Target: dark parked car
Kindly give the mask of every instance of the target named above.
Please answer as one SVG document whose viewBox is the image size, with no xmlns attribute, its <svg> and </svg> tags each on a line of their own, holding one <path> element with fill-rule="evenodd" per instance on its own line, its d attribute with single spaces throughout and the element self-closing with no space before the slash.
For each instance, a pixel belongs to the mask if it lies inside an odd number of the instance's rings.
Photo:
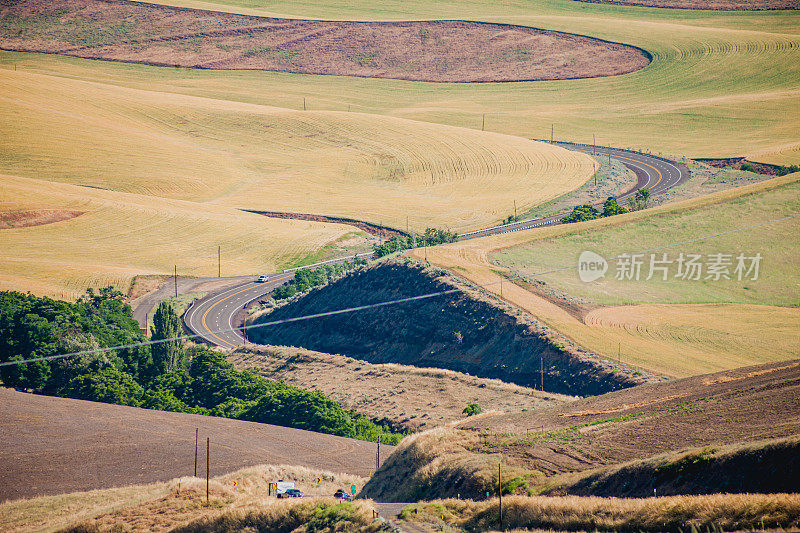
<svg viewBox="0 0 800 533">
<path fill-rule="evenodd" d="M 291 498 L 301 498 L 303 497 L 303 493 L 298 489 L 289 489 L 285 491 L 285 496 Z"/>
</svg>

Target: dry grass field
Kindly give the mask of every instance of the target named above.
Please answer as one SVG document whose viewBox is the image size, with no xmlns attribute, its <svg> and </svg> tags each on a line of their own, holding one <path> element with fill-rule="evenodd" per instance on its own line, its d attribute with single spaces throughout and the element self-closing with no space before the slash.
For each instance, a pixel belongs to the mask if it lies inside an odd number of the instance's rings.
<svg viewBox="0 0 800 533">
<path fill-rule="evenodd" d="M 170 531 L 198 520 L 216 518 L 224 514 L 235 514 L 257 511 L 279 514 L 290 514 L 299 501 L 280 501 L 268 496 L 268 483 L 278 480 L 292 480 L 305 496 L 312 498 L 311 506 L 319 503 L 322 497 L 330 497 L 338 489 L 348 489 L 351 483 L 360 488 L 366 480 L 362 477 L 287 465 L 257 465 L 212 478 L 209 483 L 210 501 L 205 500 L 206 480 L 189 476 L 180 477 L 164 482 L 8 501 L 0 504 L 0 527 L 9 532 L 62 531 L 67 528 L 74 528 L 78 531 Z M 371 507 L 369 502 L 362 502 L 368 514 Z M 325 503 L 332 504 L 332 500 L 325 499 Z M 315 482 L 317 477 L 322 478 L 320 483 Z"/>
<path fill-rule="evenodd" d="M 727 485 L 727 492 L 796 492 L 797 483 L 795 459 L 800 427 L 799 392 L 800 361 L 795 360 L 639 386 L 534 411 L 470 418 L 455 427 L 437 428 L 405 438 L 365 487 L 365 496 L 388 501 L 413 501 L 461 494 L 472 498 L 496 487 L 498 459 L 502 456 L 504 478 L 513 492 L 562 494 L 577 477 L 590 475 L 629 463 L 630 477 L 602 495 L 641 495 L 648 496 L 656 486 L 659 494 L 712 493 Z M 715 468 L 712 475 L 700 468 L 698 479 L 669 475 L 663 468 L 658 478 L 648 477 L 648 470 L 633 463 L 667 453 L 653 464 L 677 464 L 676 469 L 687 456 L 719 454 L 726 457 L 749 450 L 766 450 L 761 463 L 746 460 L 734 469 Z M 592 494 L 591 487 L 584 487 L 578 494 Z M 788 449 L 790 459 L 783 462 L 775 458 L 785 457 Z"/>
<path fill-rule="evenodd" d="M 346 357 L 297 348 L 279 347 L 259 347 L 252 349 L 238 350 L 228 357 L 240 369 L 252 369 L 269 379 L 283 380 L 292 385 L 309 390 L 318 390 L 342 404 L 366 415 L 374 420 L 384 419 L 407 430 L 418 431 L 451 423 L 466 418 L 462 412 L 469 403 L 477 403 L 486 411 L 511 413 L 544 408 L 574 399 L 568 396 L 543 392 L 493 379 L 479 378 L 454 371 L 395 364 L 374 364 Z"/>
<path fill-rule="evenodd" d="M 218 246 L 222 247 L 223 275 L 268 272 L 296 263 L 349 232 L 348 226 L 272 219 L 223 207 L 12 176 L 0 175 L 0 213 L 26 212 L 79 211 L 81 215 L 70 219 L 32 226 L 0 229 L 3 251 L 3 261 L 0 267 L 0 290 L 29 290 L 37 294 L 72 300 L 84 293 L 87 287 L 113 285 L 126 292 L 133 278 L 142 274 L 167 274 L 177 265 L 180 274 L 199 277 L 216 276 Z"/>
<path fill-rule="evenodd" d="M 701 236 L 696 223 L 708 234 L 787 215 L 796 203 L 798 173 L 729 191 L 607 219 L 480 239 L 427 250 L 427 259 L 499 294 L 506 269 L 495 264 L 497 254 L 514 254 L 514 250 L 537 249 L 532 255 L 541 269 L 572 268 L 561 273 L 528 277 L 540 278 L 548 284 L 504 282 L 503 299 L 522 308 L 587 349 L 609 359 L 616 359 L 661 375 L 678 377 L 797 357 L 800 351 L 796 332 L 800 326 L 800 313 L 796 307 L 781 307 L 797 301 L 796 218 L 728 236 L 733 252 L 765 250 L 762 285 L 747 282 L 754 288 L 754 297 L 744 288 L 726 290 L 702 283 L 696 289 L 676 287 L 680 302 L 706 302 L 665 304 L 655 303 L 670 290 L 656 283 L 630 289 L 620 282 L 624 294 L 616 294 L 614 284 L 592 294 L 600 301 L 637 294 L 635 306 L 603 307 L 569 293 L 570 287 L 559 288 L 558 280 L 576 278 L 577 256 L 586 241 L 613 244 L 615 237 L 625 234 L 624 240 L 617 241 L 621 249 L 636 244 L 631 252 Z M 546 250 L 561 243 L 579 242 L 578 247 L 561 257 L 547 257 Z M 702 253 L 718 251 L 715 239 L 692 244 Z M 645 240 L 639 241 L 631 229 L 639 227 Z M 412 252 L 419 259 L 422 251 Z M 773 272 L 767 272 L 771 261 Z"/>
<path fill-rule="evenodd" d="M 534 0 L 523 3 L 488 3 L 475 0 L 454 3 L 392 0 L 380 3 L 361 1 L 162 0 L 153 2 L 275 17 L 373 21 L 436 19 L 456 19 L 517 24 L 598 37 L 644 48 L 654 56 L 650 66 L 627 75 L 604 78 L 507 84 L 433 84 L 327 76 L 302 76 L 281 73 L 194 71 L 90 63 L 85 61 L 17 54 L 5 54 L 6 62 L 17 61 L 20 68 L 54 70 L 67 74 L 103 78 L 129 86 L 152 85 L 161 90 L 193 94 L 210 94 L 225 99 L 302 109 L 304 97 L 311 109 L 362 111 L 479 129 L 485 113 L 487 130 L 535 138 L 549 138 L 553 123 L 557 139 L 591 143 L 593 132 L 600 144 L 631 146 L 693 157 L 752 156 L 764 162 L 800 163 L 800 151 L 786 149 L 800 137 L 800 50 L 799 44 L 800 11 L 706 11 L 653 9 L 577 2 L 573 0 Z"/>
<path fill-rule="evenodd" d="M 517 137 L 359 113 L 316 111 L 305 112 L 217 99 L 119 87 L 114 84 L 74 80 L 69 77 L 4 71 L 0 79 L 3 96 L 0 117 L 5 134 L 1 144 L 6 174 L 249 209 L 322 214 L 360 219 L 405 229 L 407 219 L 414 230 L 434 226 L 459 230 L 492 224 L 505 217 L 514 196 L 522 210 L 578 187 L 593 174 L 595 163 L 586 156 Z"/>
</svg>

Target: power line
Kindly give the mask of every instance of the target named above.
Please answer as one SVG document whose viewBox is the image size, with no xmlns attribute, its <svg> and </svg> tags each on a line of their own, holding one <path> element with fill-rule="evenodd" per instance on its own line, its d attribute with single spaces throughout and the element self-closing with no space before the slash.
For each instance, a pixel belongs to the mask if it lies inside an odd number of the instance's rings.
<svg viewBox="0 0 800 533">
<path fill-rule="evenodd" d="M 228 328 L 208 331 L 215 334 L 241 331 L 321 318 L 422 300 L 444 295 L 463 292 L 458 288 L 415 296 L 314 314 L 242 326 L 237 328 Z M 40 361 L 46 361 L 78 356 L 105 353 L 120 350 L 155 345 L 169 342 L 202 338 L 202 334 L 190 334 L 164 339 L 150 340 L 115 346 L 48 356 L 38 358 L 4 362 L 0 363 L 0 367 L 16 365 Z M 743 231 L 773 223 L 800 217 L 800 212 L 791 215 L 754 224 L 714 234 L 699 237 L 641 251 L 634 253 L 643 254 L 730 234 Z M 577 265 L 572 265 L 532 274 L 530 276 L 538 276 L 575 269 Z M 470 284 L 477 288 L 484 288 L 502 283 L 502 278 L 500 281 L 479 285 Z M 605 260 L 612 261 L 622 257 L 618 255 Z"/>
</svg>

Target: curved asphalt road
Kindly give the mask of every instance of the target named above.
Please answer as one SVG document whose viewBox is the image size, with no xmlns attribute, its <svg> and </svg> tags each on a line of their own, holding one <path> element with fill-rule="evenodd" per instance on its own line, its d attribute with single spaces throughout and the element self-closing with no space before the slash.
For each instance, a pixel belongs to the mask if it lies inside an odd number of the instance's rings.
<svg viewBox="0 0 800 533">
<path fill-rule="evenodd" d="M 590 154 L 594 152 L 598 156 L 606 156 L 610 153 L 611 158 L 617 159 L 637 175 L 637 184 L 629 190 L 617 195 L 617 200 L 621 205 L 626 204 L 639 189 L 645 188 L 650 190 L 651 196 L 657 196 L 684 182 L 690 177 L 690 173 L 686 165 L 657 156 L 629 150 L 562 142 L 553 142 L 564 148 Z M 571 211 L 566 211 L 546 218 L 525 220 L 513 223 L 470 232 L 460 235 L 461 239 L 471 239 L 496 234 L 501 234 L 557 224 Z M 593 205 L 603 205 L 604 198 Z"/>
<path fill-rule="evenodd" d="M 231 330 L 242 323 L 244 315 L 244 307 L 251 302 L 263 297 L 278 286 L 293 278 L 294 272 L 271 275 L 269 282 L 260 284 L 253 281 L 237 284 L 224 290 L 209 295 L 193 304 L 184 315 L 184 323 L 190 331 L 201 336 L 203 340 L 212 345 L 231 348 L 243 345 L 246 341 L 240 332 Z M 656 156 L 628 150 L 569 143 L 555 142 L 560 146 L 568 149 L 605 156 L 610 153 L 611 157 L 619 160 L 637 175 L 637 185 L 617 196 L 619 203 L 624 204 L 641 188 L 648 188 L 654 197 L 687 180 L 691 174 L 685 165 Z M 523 221 L 462 234 L 459 239 L 468 239 L 523 230 L 556 224 L 570 212 L 564 212 L 548 217 Z M 597 204 L 602 205 L 604 199 Z"/>
</svg>

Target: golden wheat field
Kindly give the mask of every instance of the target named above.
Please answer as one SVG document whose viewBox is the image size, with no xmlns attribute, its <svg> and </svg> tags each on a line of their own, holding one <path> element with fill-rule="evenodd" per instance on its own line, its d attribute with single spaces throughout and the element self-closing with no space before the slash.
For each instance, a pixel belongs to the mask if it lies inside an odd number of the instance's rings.
<svg viewBox="0 0 800 533">
<path fill-rule="evenodd" d="M 723 12 L 640 8 L 558 0 L 493 3 L 471 0 L 455 3 L 412 1 L 367 2 L 358 1 L 163 0 L 159 3 L 268 16 L 348 20 L 463 19 L 516 24 L 593 36 L 643 48 L 653 56 L 652 64 L 634 73 L 605 78 L 543 82 L 472 84 L 435 84 L 325 76 L 304 76 L 264 72 L 231 74 L 209 71 L 159 70 L 108 65 L 86 67 L 86 62 L 10 54 L 31 68 L 53 69 L 74 73 L 97 69 L 97 74 L 124 85 L 158 84 L 163 90 L 193 94 L 211 94 L 228 99 L 301 109 L 304 97 L 310 109 L 362 111 L 479 129 L 484 115 L 487 130 L 535 138 L 549 138 L 552 125 L 557 139 L 591 143 L 593 133 L 599 144 L 636 147 L 691 157 L 750 156 L 760 161 L 779 164 L 800 163 L 800 151 L 785 149 L 800 139 L 800 11 Z"/>
<path fill-rule="evenodd" d="M 566 256 L 576 266 L 578 252 L 548 255 L 548 249 L 576 242 L 577 250 L 586 238 L 599 242 L 616 242 L 617 234 L 641 226 L 646 234 L 655 222 L 664 240 L 677 236 L 700 236 L 687 222 L 699 208 L 710 222 L 725 223 L 729 215 L 775 195 L 791 194 L 800 176 L 793 174 L 741 188 L 613 218 L 484 238 L 428 249 L 427 257 L 433 264 L 450 269 L 496 294 L 502 293 L 505 300 L 526 310 L 569 339 L 606 358 L 623 362 L 662 375 L 681 377 L 797 357 L 800 352 L 800 341 L 796 333 L 800 328 L 799 308 L 749 303 L 727 303 L 724 293 L 705 303 L 685 303 L 663 304 L 646 301 L 650 292 L 658 296 L 660 287 L 639 287 L 644 303 L 623 306 L 571 305 L 568 293 L 543 294 L 502 279 L 509 274 L 515 275 L 523 265 L 519 251 L 514 271 L 498 264 L 502 257 L 524 249 L 526 257 L 535 257 L 539 265 L 549 268 L 562 267 Z M 789 262 L 781 270 L 779 261 L 773 265 L 780 270 L 770 283 L 779 285 L 763 287 L 762 298 L 769 299 L 782 290 L 788 298 L 797 297 L 796 272 L 797 242 L 790 237 L 769 241 L 772 229 L 765 226 L 751 236 L 751 244 L 772 245 L 777 257 Z M 559 277 L 577 276 L 573 270 L 549 275 L 530 275 L 559 287 Z M 614 296 L 612 283 L 597 294 L 598 299 Z M 732 234 L 739 242 L 746 243 L 748 233 Z M 798 219 L 792 219 L 780 223 L 796 229 Z M 703 288 L 698 291 L 701 296 L 715 295 Z M 421 259 L 423 251 L 413 251 L 413 255 Z M 713 217 L 716 209 L 721 216 Z"/>
<path fill-rule="evenodd" d="M 176 264 L 180 275 L 216 277 L 217 273 L 217 252 L 221 245 L 222 276 L 270 272 L 301 260 L 350 231 L 347 226 L 273 219 L 224 207 L 92 188 L 0 174 L 0 215 L 27 214 L 45 211 L 83 213 L 73 218 L 41 225 L 0 229 L 4 258 L 0 267 L 0 290 L 26 290 L 63 299 L 74 299 L 90 287 L 113 285 L 125 291 L 135 275 L 170 273 Z"/>
<path fill-rule="evenodd" d="M 432 226 L 461 230 L 494 224 L 512 210 L 514 199 L 522 210 L 578 187 L 593 174 L 595 163 L 584 155 L 513 136 L 357 113 L 294 110 L 130 88 L 25 72 L 4 71 L 0 81 L 4 138 L 1 145 L 8 156 L 4 166 L 5 173 L 169 198 L 177 198 L 238 208 L 344 216 L 405 229 L 407 217 L 412 228 L 419 230 Z"/>
</svg>

